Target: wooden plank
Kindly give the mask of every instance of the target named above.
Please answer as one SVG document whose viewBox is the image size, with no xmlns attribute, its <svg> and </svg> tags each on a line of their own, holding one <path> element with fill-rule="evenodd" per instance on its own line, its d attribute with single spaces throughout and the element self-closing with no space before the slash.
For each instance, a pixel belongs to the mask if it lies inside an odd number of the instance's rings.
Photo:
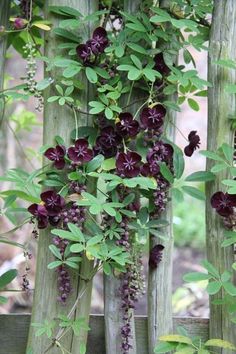
<svg viewBox="0 0 236 354">
<path fill-rule="evenodd" d="M 233 138 L 234 132 L 231 128 L 230 115 L 235 116 L 236 104 L 236 96 L 225 92 L 225 84 L 236 83 L 236 70 L 220 67 L 213 62 L 221 59 L 231 59 L 235 60 L 236 54 L 235 38 L 236 34 L 235 20 L 236 16 L 236 0 L 226 0 L 224 1 L 215 1 L 210 38 L 209 55 L 208 80 L 212 83 L 213 87 L 209 88 L 208 101 L 208 149 L 214 151 L 225 142 L 233 146 Z M 217 191 L 221 190 L 226 191 L 220 182 L 227 177 L 226 172 L 217 173 L 216 181 L 207 183 L 206 221 L 207 251 L 208 260 L 222 273 L 227 269 L 230 270 L 234 259 L 233 251 L 233 247 L 222 248 L 221 244 L 224 238 L 224 226 L 221 217 L 211 208 L 210 201 L 211 196 Z M 236 325 L 231 322 L 229 313 L 224 306 L 219 306 L 210 304 L 210 337 L 228 340 L 236 344 Z M 220 298 L 224 295 L 220 291 L 216 296 L 212 297 L 211 300 Z M 210 170 L 214 162 L 212 161 L 207 161 L 207 170 Z M 222 350 L 223 354 L 230 353 L 226 350 Z"/>
<path fill-rule="evenodd" d="M 121 336 L 121 328 L 124 323 L 122 319 L 121 300 L 120 289 L 122 282 L 120 279 L 114 276 L 104 276 L 104 301 L 105 323 L 106 345 L 106 354 L 120 354 L 122 341 Z M 124 11 L 132 14 L 136 14 L 139 9 L 141 2 L 140 0 L 123 0 L 124 7 Z M 131 326 L 131 330 L 132 336 L 129 341 L 133 348 L 129 350 L 129 354 L 135 354 L 137 353 L 135 336 L 134 311 L 130 309 L 131 317 L 130 322 Z M 140 91 L 133 89 L 131 97 L 131 102 L 139 97 Z M 129 106 L 128 112 L 135 113 L 135 109 L 137 109 L 137 105 L 133 105 L 131 109 Z M 122 98 L 121 106 L 125 106 L 128 95 Z"/>
<path fill-rule="evenodd" d="M 8 315 L 0 315 L 0 354 L 25 354 L 27 337 L 30 323 L 30 314 L 10 314 Z M 90 315 L 90 330 L 88 338 L 87 354 L 107 354 L 105 348 L 104 318 L 103 315 Z M 173 319 L 174 331 L 172 332 L 176 333 L 176 328 L 180 326 L 184 327 L 192 337 L 195 336 L 200 336 L 204 342 L 209 338 L 208 331 L 208 319 L 174 317 Z M 147 322 L 147 318 L 143 316 L 137 316 L 135 319 L 135 324 L 137 344 L 137 354 L 148 354 Z M 41 352 L 33 352 L 33 354 L 41 354 Z"/>
<path fill-rule="evenodd" d="M 59 314 L 68 314 L 76 300 L 79 289 L 79 276 L 71 272 L 71 279 L 73 291 L 67 302 L 67 306 L 62 306 L 57 301 L 58 292 L 57 289 L 57 273 L 52 270 L 47 270 L 47 264 L 55 259 L 48 248 L 52 241 L 52 237 L 49 230 L 42 230 L 39 237 L 37 261 L 36 281 L 34 297 L 34 302 L 32 314 L 32 322 L 43 323 L 46 319 L 50 321 Z M 66 144 L 70 144 L 70 133 L 75 127 L 74 113 L 71 109 L 65 106 L 62 107 L 55 103 L 45 104 L 44 113 L 44 144 L 54 144 L 54 135 L 58 135 L 65 139 Z M 91 0 L 85 2 L 81 0 L 47 0 L 45 3 L 45 10 L 46 16 L 50 21 L 54 27 L 58 27 L 59 17 L 48 12 L 48 7 L 53 5 L 60 6 L 68 6 L 83 12 L 85 15 L 89 11 L 94 12 L 97 7 L 91 5 L 99 1 Z M 52 342 L 45 337 L 35 337 L 35 327 L 30 327 L 28 343 L 28 348 L 32 348 L 34 353 L 40 354 L 44 352 Z M 45 36 L 45 54 L 50 58 L 54 58 L 59 54 L 58 47 L 59 43 L 64 42 L 51 31 Z M 79 348 L 74 349 L 73 338 L 72 333 L 69 333 L 60 340 L 60 342 L 66 350 L 78 353 Z M 87 85 L 87 80 L 83 80 L 85 84 L 84 94 L 79 97 L 83 103 L 83 107 L 87 112 L 87 103 L 90 96 L 88 96 L 89 88 Z M 84 298 L 86 303 L 80 302 L 81 306 L 85 311 L 90 305 L 90 296 L 91 286 Z M 88 39 L 90 33 L 90 26 L 86 24 L 80 32 L 81 37 Z M 56 94 L 52 85 L 45 92 L 45 102 L 47 102 L 47 98 Z M 86 125 L 89 123 L 86 115 L 78 115 L 79 121 L 79 125 Z M 52 70 L 52 74 L 55 79 L 62 73 L 58 68 L 57 68 Z M 51 354 L 58 354 L 58 348 L 54 347 L 48 352 Z M 78 339 L 75 339 L 76 344 Z"/>
<path fill-rule="evenodd" d="M 174 242 L 173 233 L 173 227 L 172 202 L 170 201 L 167 205 L 165 212 L 160 217 L 168 221 L 169 225 L 162 231 L 162 236 L 164 231 L 165 240 L 158 238 L 154 236 L 150 236 L 150 251 L 156 244 L 161 244 L 165 247 L 163 253 L 163 259 L 155 270 L 149 268 L 148 285 L 148 330 L 149 354 L 154 354 L 154 349 L 160 336 L 165 335 L 172 332 L 173 327 L 172 318 L 172 273 L 173 251 Z M 168 110 L 165 120 L 169 122 L 174 122 L 176 118 L 176 112 L 172 110 Z M 175 130 L 173 125 L 169 123 L 167 134 L 169 139 L 173 142 L 175 134 Z M 171 5 L 170 0 L 161 0 L 159 3 L 161 8 L 165 9 L 169 9 Z M 174 95 L 171 99 L 175 100 Z M 171 196 L 169 192 L 169 196 L 171 200 Z"/>
</svg>

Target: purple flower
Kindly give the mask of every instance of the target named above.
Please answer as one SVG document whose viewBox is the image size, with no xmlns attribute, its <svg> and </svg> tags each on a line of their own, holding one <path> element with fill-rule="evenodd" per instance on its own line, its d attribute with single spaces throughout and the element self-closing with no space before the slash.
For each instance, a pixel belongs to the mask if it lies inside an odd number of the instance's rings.
<svg viewBox="0 0 236 354">
<path fill-rule="evenodd" d="M 58 169 L 63 169 L 65 165 L 65 161 L 64 156 L 65 158 L 66 151 L 65 147 L 60 145 L 58 145 L 54 148 L 48 148 L 44 154 L 49 160 L 54 162 L 54 166 Z"/>
<path fill-rule="evenodd" d="M 18 17 L 16 18 L 15 19 L 13 24 L 14 28 L 14 29 L 18 30 L 23 29 L 26 25 L 26 24 L 23 18 Z"/>
<path fill-rule="evenodd" d="M 111 147 L 105 145 L 104 142 L 103 138 L 100 136 L 99 136 L 96 141 L 96 144 L 93 149 L 95 155 L 102 154 L 104 157 L 109 158 L 115 156 L 117 153 L 117 147 L 116 145 L 110 146 Z"/>
<path fill-rule="evenodd" d="M 48 215 L 53 217 L 59 215 L 65 205 L 65 201 L 63 197 L 62 197 L 54 191 L 50 190 L 44 192 L 40 194 L 41 199 L 44 203 L 44 205 L 47 211 Z"/>
<path fill-rule="evenodd" d="M 33 204 L 29 206 L 28 211 L 37 219 L 38 223 L 38 227 L 39 229 L 43 229 L 47 227 L 48 223 L 48 213 L 46 207 L 43 205 L 37 204 Z"/>
<path fill-rule="evenodd" d="M 91 56 L 92 54 L 90 46 L 87 44 L 81 44 L 77 46 L 76 50 L 78 55 L 80 59 L 82 59 L 84 65 L 87 65 L 91 63 Z"/>
<path fill-rule="evenodd" d="M 88 141 L 85 139 L 79 139 L 75 141 L 75 146 L 68 149 L 68 156 L 73 162 L 81 164 L 87 162 L 89 162 L 93 157 L 93 150 L 88 148 Z"/>
<path fill-rule="evenodd" d="M 124 112 L 126 113 L 121 113 L 119 116 L 119 120 L 120 120 L 116 125 L 117 132 L 118 132 L 120 136 L 125 137 L 134 137 L 138 134 L 139 130 L 140 130 L 138 121 L 134 120 L 132 114 L 128 112 Z"/>
<path fill-rule="evenodd" d="M 141 156 L 135 152 L 128 152 L 126 153 L 119 153 L 116 162 L 116 168 L 118 173 L 123 176 L 133 178 L 131 177 L 136 177 L 140 172 L 140 168 Z"/>
<path fill-rule="evenodd" d="M 158 264 L 161 262 L 162 258 L 162 253 L 164 249 L 164 246 L 160 244 L 157 244 L 159 245 L 155 245 L 150 251 L 149 262 L 149 266 L 152 270 L 153 269 L 157 268 Z"/>
<path fill-rule="evenodd" d="M 186 156 L 191 157 L 195 150 L 200 147 L 200 139 L 199 135 L 195 134 L 198 132 L 196 131 L 191 131 L 188 136 L 189 144 L 184 148 L 184 152 Z"/>
<path fill-rule="evenodd" d="M 169 67 L 166 64 L 164 60 L 163 53 L 159 53 L 157 54 L 156 54 L 154 58 L 155 64 L 154 69 L 158 71 L 163 75 L 168 75 L 170 71 Z"/>
<path fill-rule="evenodd" d="M 100 53 L 103 53 L 108 44 L 107 32 L 106 31 L 103 27 L 99 27 L 95 29 L 93 33 L 92 38 L 91 40 L 87 41 L 87 45 L 90 47 L 92 52 L 96 55 Z"/>
<path fill-rule="evenodd" d="M 141 122 L 144 128 L 147 129 L 158 129 L 163 125 L 165 114 L 166 116 L 166 110 L 162 105 L 158 104 L 152 108 L 147 107 L 142 110 L 141 115 Z"/>
<path fill-rule="evenodd" d="M 148 153 L 146 159 L 147 159 L 147 163 L 146 163 L 141 167 L 141 171 L 142 175 L 147 176 L 156 176 L 160 173 L 160 168 L 159 164 L 160 162 L 164 162 L 171 166 L 172 162 L 173 154 L 173 148 L 170 144 L 166 144 L 161 141 L 158 141 L 154 146 Z"/>
<path fill-rule="evenodd" d="M 103 128 L 100 133 L 100 140 L 99 138 L 100 144 L 101 144 L 107 147 L 109 147 L 116 146 L 121 143 L 122 140 L 120 135 L 117 134 L 112 126 L 108 126 L 104 128 Z"/>
<path fill-rule="evenodd" d="M 230 194 L 219 191 L 220 192 L 216 192 L 211 198 L 211 206 L 215 209 L 218 214 L 224 217 L 228 217 L 234 213 L 234 207 L 236 207 L 236 194 Z"/>
</svg>

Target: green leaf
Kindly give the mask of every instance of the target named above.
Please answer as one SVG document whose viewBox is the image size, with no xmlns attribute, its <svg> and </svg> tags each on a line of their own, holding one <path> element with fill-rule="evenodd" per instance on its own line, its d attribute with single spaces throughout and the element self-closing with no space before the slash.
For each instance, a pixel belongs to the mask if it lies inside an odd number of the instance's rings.
<svg viewBox="0 0 236 354">
<path fill-rule="evenodd" d="M 61 260 L 62 260 L 62 256 L 58 248 L 54 245 L 50 245 L 49 248 L 51 252 L 52 252 L 55 257 Z"/>
<path fill-rule="evenodd" d="M 71 78 L 78 74 L 81 70 L 81 66 L 79 65 L 71 65 L 67 67 L 63 72 L 63 76 L 66 78 Z"/>
<path fill-rule="evenodd" d="M 79 253 L 83 251 L 84 251 L 85 247 L 83 244 L 74 244 L 70 247 L 70 251 L 73 253 Z"/>
<path fill-rule="evenodd" d="M 62 261 L 56 261 L 49 263 L 47 267 L 49 269 L 53 269 L 58 267 L 62 265 Z"/>
<path fill-rule="evenodd" d="M 101 166 L 102 170 L 108 171 L 112 170 L 116 168 L 116 161 L 114 157 L 107 159 L 103 161 Z"/>
<path fill-rule="evenodd" d="M 80 346 L 79 351 L 80 349 L 79 354 L 86 354 L 86 344 L 85 343 L 81 343 Z"/>
<path fill-rule="evenodd" d="M 157 354 L 168 353 L 175 349 L 177 344 L 171 343 L 160 343 L 155 347 L 154 352 L 155 353 Z"/>
<path fill-rule="evenodd" d="M 71 32 L 67 30 L 60 28 L 54 28 L 53 31 L 56 35 L 60 36 L 67 39 L 68 40 L 72 42 L 78 43 L 79 41 L 79 37 L 75 35 Z"/>
<path fill-rule="evenodd" d="M 194 187 L 190 186 L 183 186 L 181 187 L 184 192 L 189 195 L 193 197 L 194 198 L 201 200 L 205 200 L 206 198 L 204 193 L 198 189 Z"/>
<path fill-rule="evenodd" d="M 86 67 L 85 71 L 88 81 L 90 81 L 92 83 L 97 83 L 98 79 L 98 77 L 96 71 L 90 67 Z"/>
<path fill-rule="evenodd" d="M 49 11 L 53 13 L 59 14 L 63 16 L 70 17 L 82 17 L 82 14 L 77 10 L 71 7 L 65 6 L 49 6 Z"/>
<path fill-rule="evenodd" d="M 67 224 L 69 225 L 67 225 L 69 229 L 73 234 L 75 237 L 76 235 L 77 241 L 79 241 L 84 242 L 85 240 L 84 236 L 82 232 L 79 227 L 74 224 L 70 223 Z"/>
<path fill-rule="evenodd" d="M 232 296 L 236 296 L 236 287 L 230 282 L 223 282 L 223 287 L 228 294 Z"/>
<path fill-rule="evenodd" d="M 0 276 L 0 286 L 1 290 L 3 288 L 15 279 L 17 275 L 17 271 L 16 269 L 12 269 L 8 271 L 7 271 Z"/>
<path fill-rule="evenodd" d="M 141 54 L 147 55 L 147 50 L 143 47 L 135 43 L 127 43 L 127 46 L 132 49 L 132 50 Z"/>
<path fill-rule="evenodd" d="M 213 181 L 215 179 L 215 175 L 213 173 L 206 171 L 200 171 L 193 173 L 186 177 L 185 181 L 190 182 L 202 182 Z"/>
<path fill-rule="evenodd" d="M 226 163 L 222 164 L 217 164 L 212 167 L 211 170 L 212 173 L 217 173 L 224 170 L 228 168 L 228 165 L 227 167 Z"/>
<path fill-rule="evenodd" d="M 192 340 L 189 338 L 185 336 L 173 334 L 169 334 L 171 335 L 165 335 L 160 337 L 159 340 L 161 341 L 170 342 L 174 342 L 187 344 L 192 345 Z"/>
<path fill-rule="evenodd" d="M 63 230 L 53 229 L 51 232 L 52 234 L 71 241 L 76 241 L 74 242 L 78 241 L 77 235 L 76 237 L 73 233 L 72 233 L 68 231 Z"/>
<path fill-rule="evenodd" d="M 231 163 L 233 159 L 234 153 L 234 148 L 231 146 L 225 143 L 223 143 L 221 147 L 222 150 L 225 157 L 227 161 Z"/>
<path fill-rule="evenodd" d="M 220 339 L 211 339 L 204 343 L 206 344 L 203 345 L 208 346 L 213 346 L 222 348 L 227 349 L 236 350 L 236 347 L 231 343 L 227 341 Z"/>
<path fill-rule="evenodd" d="M 124 51 L 125 53 L 124 47 L 122 45 L 118 45 L 120 46 L 115 47 L 115 54 L 117 58 L 120 58 L 124 56 Z"/>
<path fill-rule="evenodd" d="M 212 278 L 212 276 L 208 274 L 199 272 L 190 272 L 192 273 L 188 273 L 183 276 L 183 280 L 186 282 L 195 282 L 204 280 L 208 280 Z"/>
<path fill-rule="evenodd" d="M 36 88 L 38 89 L 36 90 L 42 91 L 48 87 L 52 84 L 54 80 L 50 77 L 48 78 L 46 78 L 37 83 Z"/>
<path fill-rule="evenodd" d="M 199 105 L 196 101 L 191 98 L 188 98 L 187 101 L 190 107 L 191 108 L 195 111 L 199 111 L 200 109 Z"/>
<path fill-rule="evenodd" d="M 103 265 L 103 270 L 105 274 L 109 276 L 110 274 L 111 276 L 111 272 L 112 272 L 110 264 L 106 262 L 104 262 Z"/>
<path fill-rule="evenodd" d="M 220 274 L 218 270 L 209 262 L 207 260 L 203 260 L 201 263 L 203 266 L 209 273 L 210 274 L 217 278 L 220 278 Z"/>
<path fill-rule="evenodd" d="M 92 172 L 96 170 L 100 167 L 101 167 L 104 161 L 104 156 L 102 155 L 98 155 L 96 156 L 90 161 L 88 163 L 86 167 L 86 169 L 87 173 L 88 173 Z"/>
<path fill-rule="evenodd" d="M 174 182 L 174 177 L 169 168 L 166 164 L 167 163 L 160 163 L 160 171 L 163 177 L 171 184 Z"/>
<path fill-rule="evenodd" d="M 92 114 L 96 114 L 100 113 L 105 110 L 105 105 L 102 103 L 98 101 L 92 101 L 88 103 L 90 104 L 89 105 L 93 108 L 91 109 L 90 109 L 89 113 Z"/>
<path fill-rule="evenodd" d="M 205 156 L 210 159 L 217 161 L 224 162 L 225 164 L 225 160 L 220 156 L 216 153 L 209 151 L 205 150 L 201 150 L 200 153 L 201 154 Z"/>
<path fill-rule="evenodd" d="M 140 70 L 133 67 L 128 73 L 128 79 L 132 81 L 133 81 L 137 80 L 140 76 L 142 72 L 141 70 L 140 72 Z"/>
<path fill-rule="evenodd" d="M 179 179 L 182 177 L 184 171 L 185 165 L 185 161 L 183 155 L 183 151 L 181 149 L 176 146 L 174 146 L 174 162 L 173 160 L 174 165 L 174 169 L 176 178 Z"/>
<path fill-rule="evenodd" d="M 126 24 L 126 28 L 127 26 L 128 28 L 133 30 L 134 31 L 146 33 L 147 31 L 145 27 L 143 26 L 141 22 L 137 21 L 136 23 L 130 23 Z"/>
<path fill-rule="evenodd" d="M 213 295 L 217 293 L 218 293 L 222 286 L 221 282 L 216 281 L 212 281 L 210 282 L 209 282 L 207 287 L 206 289 L 209 295 Z"/>
<path fill-rule="evenodd" d="M 6 297 L 2 296 L 0 296 L 0 304 L 5 304 L 9 301 L 8 300 Z"/>
<path fill-rule="evenodd" d="M 106 118 L 110 120 L 111 119 L 113 119 L 113 111 L 108 107 L 106 107 L 105 112 L 105 114 Z"/>
<path fill-rule="evenodd" d="M 236 69 L 236 62 L 234 60 L 228 59 L 219 59 L 221 60 L 213 61 L 213 64 L 215 64 L 225 67 L 225 68 Z"/>
<path fill-rule="evenodd" d="M 131 55 L 130 57 L 135 66 L 139 69 L 142 70 L 142 64 L 138 57 L 135 55 L 131 54 Z"/>
</svg>

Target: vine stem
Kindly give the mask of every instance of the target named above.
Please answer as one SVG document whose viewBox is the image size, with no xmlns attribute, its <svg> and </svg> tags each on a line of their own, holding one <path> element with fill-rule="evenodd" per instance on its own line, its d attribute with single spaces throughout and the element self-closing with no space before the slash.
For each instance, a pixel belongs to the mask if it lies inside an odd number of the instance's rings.
<svg viewBox="0 0 236 354">
<path fill-rule="evenodd" d="M 76 111 L 74 107 L 75 106 L 72 106 L 73 114 L 74 112 L 75 126 L 75 131 L 76 129 L 75 135 L 76 141 L 78 138 L 78 120 Z"/>
<path fill-rule="evenodd" d="M 89 283 L 97 273 L 100 270 L 101 264 L 98 264 L 94 269 L 91 275 L 88 279 L 82 279 L 84 280 L 84 284 L 82 288 L 78 294 L 76 299 L 70 311 L 67 316 L 68 319 L 70 319 L 75 311 L 79 301 L 82 298 L 86 291 Z M 52 343 L 46 349 L 43 354 L 46 354 L 55 344 L 58 345 L 60 339 L 64 336 L 66 331 L 65 328 L 61 328 L 53 339 Z"/>
</svg>

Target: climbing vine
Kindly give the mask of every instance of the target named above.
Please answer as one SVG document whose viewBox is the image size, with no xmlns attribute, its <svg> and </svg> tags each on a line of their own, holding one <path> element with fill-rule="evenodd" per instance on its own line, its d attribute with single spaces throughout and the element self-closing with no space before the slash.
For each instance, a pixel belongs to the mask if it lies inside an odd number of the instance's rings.
<svg viewBox="0 0 236 354">
<path fill-rule="evenodd" d="M 227 192 L 219 191 L 212 196 L 211 205 L 223 219 L 226 229 L 226 239 L 221 247 L 227 247 L 235 243 L 235 216 L 236 198 L 234 156 L 234 149 L 225 143 L 216 152 L 200 151 L 203 155 L 218 162 L 210 171 L 200 171 L 183 178 L 184 168 L 184 155 L 189 159 L 200 146 L 200 137 L 196 129 L 185 138 L 178 128 L 178 122 L 173 121 L 167 113 L 171 110 L 181 112 L 181 106 L 185 101 L 195 112 L 200 109 L 197 98 L 206 96 L 211 83 L 199 77 L 194 58 L 189 49 L 205 50 L 210 28 L 209 16 L 212 10 L 212 1 L 174 0 L 168 9 L 159 7 L 158 2 L 143 1 L 137 14 L 133 15 L 125 11 L 118 1 L 101 1 L 100 10 L 87 16 L 70 7 L 52 6 L 48 10 L 60 19 L 57 29 L 52 27 L 50 21 L 43 19 L 41 1 L 25 1 L 13 2 L 10 28 L 1 28 L 1 36 L 8 36 L 9 42 L 26 60 L 26 74 L 19 86 L 4 89 L 1 93 L 1 101 L 5 105 L 12 99 L 27 99 L 33 96 L 36 101 L 35 109 L 41 111 L 45 105 L 56 104 L 69 107 L 74 116 L 74 128 L 71 132 L 69 145 L 59 136 L 55 136 L 53 146 L 45 145 L 39 150 L 46 161 L 41 169 L 28 173 L 19 169 L 9 170 L 2 179 L 10 181 L 14 184 L 14 189 L 0 192 L 6 206 L 1 210 L 4 217 L 20 198 L 29 204 L 24 208 L 25 218 L 23 223 L 32 223 L 34 236 L 38 237 L 38 230 L 48 228 L 52 237 L 50 250 L 55 259 L 48 266 L 48 271 L 56 271 L 58 275 L 58 301 L 65 306 L 72 290 L 71 275 L 75 274 L 80 277 L 79 270 L 83 255 L 94 262 L 92 271 L 78 295 L 75 303 L 66 316 L 59 314 L 57 319 L 46 319 L 44 323 L 34 323 L 37 336 L 46 335 L 50 338 L 49 349 L 56 344 L 62 353 L 67 353 L 60 340 L 71 330 L 76 335 L 90 328 L 82 318 L 73 320 L 73 315 L 77 305 L 84 293 L 87 285 L 101 268 L 106 275 L 116 274 L 122 281 L 120 290 L 123 324 L 121 330 L 121 346 L 123 354 L 129 353 L 131 332 L 130 322 L 133 308 L 145 288 L 142 261 L 142 251 L 150 236 L 161 238 L 161 232 L 169 223 L 161 217 L 173 195 L 180 203 L 186 194 L 203 201 L 206 196 L 192 183 L 213 181 L 216 173 L 228 168 L 233 179 L 222 180 L 223 185 L 229 187 Z M 235 269 L 235 263 L 221 275 L 209 262 L 204 261 L 207 273 L 192 273 L 185 276 L 185 281 L 208 280 L 207 292 L 214 295 L 223 287 L 227 295 L 217 304 L 227 304 L 235 323 L 235 305 L 230 305 L 236 294 L 236 289 L 231 280 Z M 200 352 L 201 346 L 182 334 L 177 337 L 171 336 L 161 338 L 165 343 L 157 347 L 156 352 L 163 353 L 173 349 L 187 348 L 189 353 Z M 50 58 L 42 54 L 43 39 L 40 34 L 51 30 L 60 40 L 55 57 Z M 94 88 L 94 96 L 84 111 L 78 98 L 84 87 L 83 80 L 87 80 Z M 150 252 L 149 265 L 152 272 L 161 261 L 164 245 L 158 244 Z M 168 131 L 172 128 L 177 130 L 186 141 L 184 151 L 169 139 Z M 90 37 L 82 41 L 79 34 L 81 28 L 92 22 L 97 24 Z M 35 78 L 39 61 L 45 64 L 45 78 L 38 83 Z M 204 347 L 204 353 L 209 353 L 207 346 L 231 346 L 228 342 L 209 340 Z M 215 64 L 236 67 L 236 63 L 229 59 Z M 89 125 L 81 126 L 79 119 L 81 115 L 93 122 Z M 44 101 L 43 94 L 50 86 L 53 94 Z M 26 274 L 23 280 L 23 288 L 27 290 L 29 286 Z M 178 64 L 177 58 L 181 52 L 184 64 Z M 85 354 L 86 346 L 82 342 L 80 352 Z M 228 90 L 234 91 L 235 87 L 231 85 Z"/>
</svg>

